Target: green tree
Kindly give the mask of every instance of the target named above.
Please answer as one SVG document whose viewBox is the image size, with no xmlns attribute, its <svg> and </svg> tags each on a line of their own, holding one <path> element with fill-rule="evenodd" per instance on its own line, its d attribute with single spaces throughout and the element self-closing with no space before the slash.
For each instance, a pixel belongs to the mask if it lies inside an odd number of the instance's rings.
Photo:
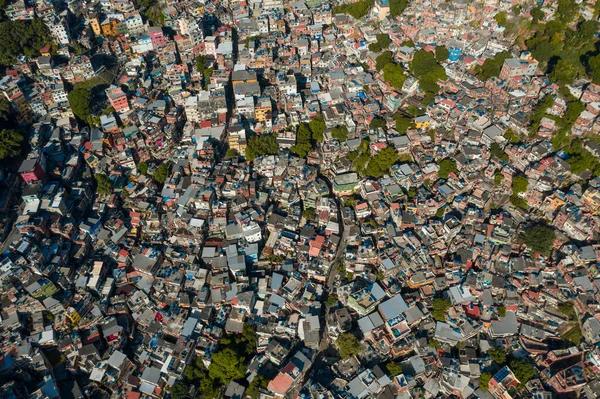
<svg viewBox="0 0 600 399">
<path fill-rule="evenodd" d="M 343 125 L 339 126 L 334 127 L 331 132 L 332 137 L 340 142 L 344 142 L 347 140 L 349 133 L 347 127 Z"/>
<path fill-rule="evenodd" d="M 354 160 L 353 165 L 354 170 L 355 170 L 361 174 L 364 174 L 366 165 L 369 163 L 370 158 L 369 154 L 363 153 L 362 153 Z"/>
<path fill-rule="evenodd" d="M 331 307 L 337 304 L 338 300 L 338 296 L 336 294 L 332 294 L 328 296 L 325 302 L 325 304 L 327 307 Z"/>
<path fill-rule="evenodd" d="M 370 51 L 379 52 L 383 50 L 383 49 L 387 49 L 391 43 L 391 40 L 387 34 L 383 33 L 376 36 L 377 42 L 369 45 L 369 49 Z"/>
<path fill-rule="evenodd" d="M 448 49 L 446 47 L 442 46 L 437 46 L 435 49 L 435 57 L 438 62 L 442 62 L 446 61 L 449 57 L 450 54 Z"/>
<path fill-rule="evenodd" d="M 353 161 L 358 157 L 359 153 L 356 151 L 351 151 L 344 157 L 347 159 L 352 162 Z"/>
<path fill-rule="evenodd" d="M 258 156 L 271 155 L 275 155 L 279 153 L 279 146 L 276 141 L 276 135 L 261 135 L 259 136 L 251 136 L 248 140 L 247 146 L 245 152 L 246 158 L 250 161 L 254 160 Z"/>
<path fill-rule="evenodd" d="M 390 0 L 389 2 L 390 10 L 390 15 L 393 17 L 400 16 L 407 6 L 407 0 Z"/>
<path fill-rule="evenodd" d="M 186 386 L 184 383 L 180 382 L 176 382 L 171 388 L 169 392 L 172 399 L 179 399 L 184 397 L 189 394 L 189 386 Z"/>
<path fill-rule="evenodd" d="M 247 393 L 252 399 L 258 399 L 260 391 L 260 389 L 266 389 L 270 381 L 268 378 L 263 375 L 257 375 L 248 386 Z"/>
<path fill-rule="evenodd" d="M 495 157 L 502 162 L 507 163 L 508 163 L 509 159 L 508 155 L 505 153 L 497 142 L 493 142 L 490 149 L 491 155 Z"/>
<path fill-rule="evenodd" d="M 501 366 L 505 364 L 506 363 L 507 355 L 503 348 L 492 348 L 490 349 L 489 349 L 488 353 L 494 362 Z"/>
<path fill-rule="evenodd" d="M 107 195 L 113 193 L 113 184 L 106 174 L 102 173 L 99 173 L 94 176 L 97 183 L 97 191 L 101 194 Z"/>
<path fill-rule="evenodd" d="M 374 157 L 370 159 L 364 171 L 364 174 L 374 177 L 379 177 L 384 174 L 388 172 L 389 168 L 397 161 L 398 157 L 397 153 L 395 149 L 391 147 L 385 147 L 378 153 Z"/>
<path fill-rule="evenodd" d="M 440 342 L 434 339 L 432 339 L 428 342 L 428 346 L 430 346 L 432 348 L 436 349 L 436 350 L 441 348 L 441 346 Z"/>
<path fill-rule="evenodd" d="M 369 125 L 370 129 L 386 129 L 387 125 L 386 121 L 382 118 L 378 117 L 376 117 L 372 119 Z"/>
<path fill-rule="evenodd" d="M 488 372 L 483 372 L 480 376 L 479 381 L 479 385 L 482 390 L 487 391 L 488 391 L 489 388 L 488 387 L 489 381 L 491 380 L 492 376 L 493 375 Z"/>
<path fill-rule="evenodd" d="M 546 111 L 553 106 L 554 100 L 551 95 L 546 95 L 535 107 L 532 111 L 529 116 L 530 124 L 531 122 L 530 130 L 532 133 L 537 132 L 541 119 L 546 116 Z"/>
<path fill-rule="evenodd" d="M 498 315 L 501 317 L 505 317 L 506 315 L 506 308 L 505 306 L 502 306 L 498 307 Z"/>
<path fill-rule="evenodd" d="M 246 369 L 244 358 L 236 353 L 232 348 L 226 347 L 214 353 L 211 358 L 211 363 L 208 369 L 208 371 L 210 378 L 223 384 L 227 384 L 233 380 L 244 378 Z"/>
<path fill-rule="evenodd" d="M 313 140 L 318 141 L 322 141 L 323 139 L 323 135 L 326 129 L 326 125 L 324 120 L 323 120 L 322 116 L 319 115 L 311 120 L 309 123 L 309 128 L 312 134 L 312 136 Z"/>
<path fill-rule="evenodd" d="M 520 236 L 520 240 L 529 248 L 535 252 L 538 252 L 546 256 L 550 256 L 554 243 L 555 238 L 555 233 L 552 228 L 542 224 L 535 225 L 528 228 L 523 231 Z"/>
<path fill-rule="evenodd" d="M 402 67 L 402 66 L 389 62 L 383 68 L 383 74 L 384 80 L 397 89 L 401 89 L 403 85 L 407 78 Z"/>
<path fill-rule="evenodd" d="M 296 144 L 289 149 L 301 158 L 305 158 L 312 149 L 313 148 L 312 139 L 312 134 L 308 125 L 304 123 L 300 123 L 297 130 L 296 135 Z"/>
<path fill-rule="evenodd" d="M 338 338 L 336 342 L 339 348 L 339 353 L 342 358 L 347 358 L 351 356 L 359 354 L 361 350 L 361 345 L 357 338 L 351 333 L 342 333 Z"/>
<path fill-rule="evenodd" d="M 0 40 L 0 64 L 8 67 L 14 65 L 17 61 L 17 57 L 23 55 L 30 57 L 36 57 L 40 55 L 39 51 L 43 46 L 51 43 L 48 29 L 41 19 L 35 17 L 34 19 L 25 21 L 6 21 L 0 23 L 0 36 L 3 40 Z"/>
<path fill-rule="evenodd" d="M 531 380 L 536 373 L 536 369 L 529 363 L 522 359 L 512 358 L 509 361 L 509 367 L 515 375 L 516 378 L 523 384 Z"/>
<path fill-rule="evenodd" d="M 499 26 L 505 27 L 507 24 L 508 23 L 507 18 L 507 13 L 503 11 L 497 13 L 494 17 Z"/>
<path fill-rule="evenodd" d="M 504 179 L 504 175 L 502 173 L 498 172 L 494 174 L 494 184 L 498 186 L 499 185 L 501 184 Z"/>
<path fill-rule="evenodd" d="M 376 36 L 377 40 L 377 41 L 380 45 L 382 49 L 385 49 L 389 47 L 389 46 L 392 42 L 389 36 L 385 33 L 381 33 Z"/>
<path fill-rule="evenodd" d="M 600 161 L 596 158 L 588 151 L 583 146 L 581 140 L 575 138 L 564 151 L 570 156 L 567 160 L 569 164 L 571 173 L 578 174 L 588 170 L 595 176 L 600 176 Z"/>
<path fill-rule="evenodd" d="M 457 166 L 456 162 L 448 158 L 447 158 L 438 162 L 438 164 L 440 168 L 438 172 L 438 177 L 443 179 L 447 179 L 451 173 L 457 174 L 458 172 Z"/>
<path fill-rule="evenodd" d="M 314 219 L 314 218 L 316 215 L 315 210 L 313 209 L 308 208 L 303 211 L 302 216 L 307 219 L 310 220 Z"/>
<path fill-rule="evenodd" d="M 207 88 L 213 73 L 213 68 L 207 65 L 208 61 L 205 55 L 198 55 L 196 58 L 196 70 L 201 73 L 202 73 L 204 80 L 203 88 Z"/>
<path fill-rule="evenodd" d="M 258 337 L 255 330 L 249 323 L 244 323 L 243 330 L 241 336 L 238 341 L 240 346 L 241 345 L 246 356 L 251 356 L 256 353 L 258 341 Z"/>
<path fill-rule="evenodd" d="M 534 24 L 535 23 L 540 20 L 542 20 L 545 18 L 545 14 L 541 9 L 539 6 L 538 7 L 534 7 L 530 12 L 533 19 Z"/>
<path fill-rule="evenodd" d="M 594 84 L 600 84 L 600 55 L 595 55 L 597 56 L 590 57 L 587 64 L 588 72 L 589 75 L 592 80 Z M 597 2 L 597 4 L 600 4 L 600 2 Z"/>
<path fill-rule="evenodd" d="M 402 374 L 403 371 L 402 366 L 394 361 L 392 361 L 388 363 L 387 362 L 386 367 L 388 371 L 391 375 L 392 377 L 396 377 L 398 375 Z"/>
<path fill-rule="evenodd" d="M 528 179 L 524 176 L 520 175 L 513 177 L 512 184 L 512 188 L 513 194 L 519 194 L 527 191 L 528 185 Z"/>
<path fill-rule="evenodd" d="M 88 89 L 76 86 L 68 95 L 68 98 L 71 109 L 78 118 L 83 121 L 87 121 L 91 115 L 91 101 L 90 90 Z"/>
<path fill-rule="evenodd" d="M 138 6 L 142 15 L 153 22 L 158 25 L 164 25 L 164 15 L 162 11 L 163 6 L 164 6 L 161 0 L 135 0 Z"/>
<path fill-rule="evenodd" d="M 571 84 L 578 74 L 577 68 L 572 61 L 565 59 L 560 59 L 556 64 L 552 71 L 550 75 L 551 80 L 558 83 L 563 84 Z"/>
<path fill-rule="evenodd" d="M 239 153 L 236 149 L 232 148 L 229 148 L 226 153 L 226 157 L 231 158 L 235 157 L 239 155 Z"/>
<path fill-rule="evenodd" d="M 522 142 L 518 134 L 513 131 L 512 129 L 508 129 L 504 134 L 504 138 L 510 143 L 514 144 Z"/>
<path fill-rule="evenodd" d="M 154 180 L 158 183 L 163 185 L 169 176 L 171 164 L 167 161 L 159 165 L 156 171 L 153 176 Z"/>
<path fill-rule="evenodd" d="M 137 164 L 137 168 L 140 174 L 145 175 L 147 174 L 148 168 L 148 164 L 144 161 L 142 161 Z"/>
<path fill-rule="evenodd" d="M 0 160 L 17 156 L 22 153 L 23 147 L 24 137 L 19 131 L 12 129 L 2 129 L 0 132 Z"/>
<path fill-rule="evenodd" d="M 419 86 L 420 90 L 430 94 L 425 102 L 430 102 L 434 95 L 439 91 L 439 87 L 437 83 L 440 80 L 446 80 L 447 78 L 444 68 L 437 62 L 433 53 L 423 50 L 419 50 L 414 55 L 410 67 L 413 74 L 419 81 Z"/>
<path fill-rule="evenodd" d="M 450 301 L 444 298 L 434 298 L 432 302 L 432 310 L 433 308 L 432 315 L 436 321 L 445 321 L 445 313 L 447 309 L 451 307 Z"/>
<path fill-rule="evenodd" d="M 475 67 L 475 72 L 478 78 L 483 81 L 490 79 L 492 77 L 498 77 L 499 75 L 505 59 L 513 57 L 510 53 L 506 52 L 502 52 L 497 54 L 492 58 L 486 59 L 483 65 Z"/>
<path fill-rule="evenodd" d="M 342 13 L 350 15 L 356 19 L 361 19 L 367 15 L 374 4 L 374 0 L 360 0 L 356 2 L 343 4 L 338 6 L 334 7 L 334 14 Z"/>
<path fill-rule="evenodd" d="M 215 379 L 211 378 L 209 372 L 203 371 L 199 379 L 199 390 L 203 397 L 211 399 L 217 397 L 219 393 L 220 389 Z"/>
<path fill-rule="evenodd" d="M 393 56 L 391 51 L 385 51 L 378 55 L 375 60 L 376 62 L 376 69 L 377 71 L 381 71 L 386 65 L 393 62 Z"/>
<path fill-rule="evenodd" d="M 395 124 L 395 128 L 397 132 L 403 135 L 407 133 L 405 132 L 411 127 L 412 123 L 412 118 L 407 117 L 404 115 L 400 113 L 396 113 L 393 117 L 396 123 Z"/>
</svg>

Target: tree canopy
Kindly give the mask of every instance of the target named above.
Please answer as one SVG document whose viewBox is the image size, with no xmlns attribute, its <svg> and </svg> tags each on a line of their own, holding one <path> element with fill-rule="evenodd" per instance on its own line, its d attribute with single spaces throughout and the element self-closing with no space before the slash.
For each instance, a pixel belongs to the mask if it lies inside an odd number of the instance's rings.
<svg viewBox="0 0 600 399">
<path fill-rule="evenodd" d="M 502 162 L 507 163 L 508 163 L 509 159 L 508 155 L 505 153 L 497 142 L 493 142 L 490 149 L 491 155 L 495 157 Z"/>
<path fill-rule="evenodd" d="M 196 58 L 196 70 L 201 73 L 202 73 L 204 81 L 203 84 L 204 89 L 206 89 L 207 88 L 211 78 L 214 69 L 211 67 L 207 65 L 207 59 L 205 55 L 198 55 Z"/>
<path fill-rule="evenodd" d="M 479 380 L 480 388 L 485 391 L 488 391 L 488 384 L 492 377 L 492 374 L 488 372 L 484 372 L 480 374 Z"/>
<path fill-rule="evenodd" d="M 509 367 L 515 375 L 515 377 L 519 380 L 521 384 L 524 384 L 533 378 L 536 373 L 536 369 L 529 363 L 523 359 L 511 358 L 509 361 Z"/>
<path fill-rule="evenodd" d="M 361 0 L 356 2 L 350 3 L 342 4 L 338 6 L 334 7 L 334 14 L 344 13 L 350 15 L 356 19 L 361 19 L 367 15 L 374 4 L 374 0 Z"/>
<path fill-rule="evenodd" d="M 140 174 L 145 175 L 147 174 L 148 168 L 148 164 L 144 161 L 137 163 L 137 168 Z"/>
<path fill-rule="evenodd" d="M 512 182 L 512 186 L 513 194 L 518 194 L 522 193 L 526 191 L 529 183 L 527 178 L 525 176 L 519 175 L 513 178 Z"/>
<path fill-rule="evenodd" d="M 325 304 L 327 307 L 331 307 L 337 304 L 338 300 L 338 296 L 336 294 L 332 294 L 328 296 L 325 302 Z"/>
<path fill-rule="evenodd" d="M 386 65 L 393 62 L 393 56 L 391 51 L 385 51 L 378 55 L 375 60 L 376 64 L 376 69 L 377 71 L 381 71 Z"/>
<path fill-rule="evenodd" d="M 448 158 L 441 160 L 438 164 L 440 168 L 438 172 L 438 177 L 441 178 L 446 179 L 448 178 L 450 173 L 458 173 L 457 165 L 456 162 Z"/>
<path fill-rule="evenodd" d="M 388 172 L 389 168 L 397 161 L 397 153 L 395 149 L 391 147 L 385 147 L 378 153 L 370 159 L 364 171 L 364 174 L 374 177 L 379 177 L 384 174 Z"/>
<path fill-rule="evenodd" d="M 537 22 L 545 19 L 544 13 L 537 7 L 531 11 L 534 22 L 533 29 L 534 33 L 525 43 L 535 59 L 540 62 L 540 67 L 544 72 L 549 74 L 552 80 L 564 84 L 570 84 L 575 77 L 588 75 L 596 84 L 600 82 L 598 73 L 599 57 L 597 49 L 599 42 L 595 36 L 598 31 L 599 23 L 594 20 L 582 20 L 575 25 L 570 23 L 577 20 L 579 12 L 574 0 L 559 0 L 556 14 L 558 17 L 544 24 L 537 24 Z"/>
<path fill-rule="evenodd" d="M 113 193 L 113 184 L 106 174 L 102 173 L 99 173 L 94 176 L 97 183 L 97 192 L 101 194 L 107 195 Z"/>
<path fill-rule="evenodd" d="M 411 64 L 411 70 L 413 74 L 419 81 L 419 87 L 421 91 L 430 94 L 425 97 L 431 99 L 439 90 L 438 81 L 447 79 L 446 73 L 443 67 L 437 62 L 433 53 L 423 50 L 419 50 L 414 55 Z"/>
<path fill-rule="evenodd" d="M 359 354 L 361 350 L 361 345 L 357 338 L 351 333 L 342 333 L 338 338 L 336 342 L 339 348 L 339 353 L 342 358 L 346 358 L 355 355 Z"/>
<path fill-rule="evenodd" d="M 516 207 L 526 209 L 528 208 L 527 202 L 522 198 L 518 195 L 527 191 L 528 183 L 528 179 L 524 176 L 520 175 L 514 177 L 511 184 L 512 188 L 512 194 L 510 198 L 510 202 Z"/>
<path fill-rule="evenodd" d="M 326 125 L 324 120 L 322 116 L 318 115 L 309 122 L 309 126 L 308 126 L 311 132 L 312 138 L 316 141 L 322 141 L 323 139 L 323 135 L 326 129 Z"/>
<path fill-rule="evenodd" d="M 85 88 L 76 86 L 68 95 L 68 99 L 72 110 L 75 115 L 82 121 L 88 121 L 92 113 L 91 108 L 91 99 L 90 90 Z"/>
<path fill-rule="evenodd" d="M 248 140 L 247 146 L 245 150 L 246 158 L 250 161 L 254 160 L 257 156 L 271 155 L 275 155 L 279 153 L 279 146 L 276 141 L 276 135 L 261 135 L 259 136 L 251 136 Z"/>
<path fill-rule="evenodd" d="M 390 16 L 394 17 L 397 16 L 401 15 L 407 6 L 407 0 L 389 0 L 390 12 Z"/>
<path fill-rule="evenodd" d="M 20 154 L 23 148 L 24 138 L 22 134 L 18 130 L 10 129 L 2 129 L 0 132 L 0 160 L 14 157 Z"/>
<path fill-rule="evenodd" d="M 43 46 L 51 43 L 48 29 L 41 19 L 35 18 L 28 21 L 6 21 L 0 23 L 0 36 L 3 40 L 0 40 L 0 64 L 7 66 L 11 66 L 16 63 L 16 58 L 22 55 L 33 57 L 40 55 L 39 51 Z"/>
<path fill-rule="evenodd" d="M 233 380 L 244 378 L 246 366 L 245 365 L 244 358 L 237 353 L 231 348 L 227 347 L 214 353 L 211 358 L 211 363 L 208 369 L 209 375 L 213 380 L 217 380 L 223 384 L 227 384 Z"/>
<path fill-rule="evenodd" d="M 301 158 L 305 158 L 312 149 L 313 147 L 313 142 L 312 133 L 307 123 L 300 123 L 297 130 L 296 135 L 296 144 L 289 149 Z"/>
<path fill-rule="evenodd" d="M 397 132 L 403 135 L 405 134 L 407 130 L 411 127 L 412 123 L 412 118 L 410 118 L 400 113 L 396 113 L 393 117 L 396 123 L 395 124 L 395 128 Z"/>
<path fill-rule="evenodd" d="M 522 233 L 520 237 L 522 241 L 527 247 L 536 252 L 538 252 L 546 256 L 550 255 L 552 250 L 555 238 L 555 232 L 551 227 L 541 224 L 526 228 Z"/>
<path fill-rule="evenodd" d="M 270 381 L 266 376 L 258 374 L 252 381 L 249 385 L 247 390 L 247 394 L 253 399 L 258 399 L 260 389 L 266 389 Z"/>
<path fill-rule="evenodd" d="M 502 365 L 506 364 L 507 354 L 504 349 L 500 348 L 492 348 L 488 350 L 488 353 L 494 362 L 498 364 L 500 366 L 504 366 Z"/>
<path fill-rule="evenodd" d="M 340 142 L 345 142 L 348 138 L 349 133 L 347 127 L 343 125 L 339 125 L 332 129 L 331 133 L 332 137 Z"/>
<path fill-rule="evenodd" d="M 391 40 L 387 34 L 383 33 L 376 35 L 377 42 L 369 44 L 368 48 L 370 49 L 368 50 L 375 52 L 379 52 L 383 50 L 388 48 L 392 41 Z"/>
<path fill-rule="evenodd" d="M 169 176 L 170 171 L 171 163 L 167 161 L 159 165 L 156 171 L 153 176 L 154 180 L 158 183 L 160 184 L 164 184 L 166 180 Z"/>
<path fill-rule="evenodd" d="M 393 377 L 398 376 L 396 375 L 402 374 L 403 371 L 402 366 L 394 361 L 392 361 L 386 364 L 386 368 L 391 375 Z"/>
<path fill-rule="evenodd" d="M 581 173 L 587 170 L 596 176 L 600 176 L 600 161 L 584 148 L 580 139 L 576 139 L 566 148 L 564 150 L 570 157 L 566 160 L 569 164 L 571 172 L 577 174 Z"/>
<path fill-rule="evenodd" d="M 435 298 L 432 302 L 432 309 L 433 307 L 432 315 L 436 321 L 445 321 L 445 313 L 447 309 L 451 307 L 451 305 L 450 301 L 444 298 Z"/>
<path fill-rule="evenodd" d="M 507 13 L 504 11 L 500 11 L 502 12 L 498 12 L 494 17 L 494 18 L 498 24 L 498 25 L 503 27 L 507 25 Z"/>
<path fill-rule="evenodd" d="M 404 69 L 402 66 L 389 62 L 383 68 L 383 74 L 384 80 L 392 86 L 397 89 L 401 89 L 403 85 L 407 78 L 405 74 Z"/>
<path fill-rule="evenodd" d="M 387 127 L 387 123 L 386 122 L 383 118 L 379 117 L 376 117 L 372 119 L 369 125 L 370 128 L 373 129 L 384 129 Z"/>
<path fill-rule="evenodd" d="M 239 154 L 238 150 L 233 148 L 229 148 L 226 153 L 226 157 L 231 158 L 238 156 Z"/>
<path fill-rule="evenodd" d="M 450 53 L 448 49 L 446 47 L 442 46 L 437 46 L 435 49 L 435 57 L 438 62 L 442 62 L 446 61 L 449 57 Z"/>
<path fill-rule="evenodd" d="M 508 52 L 502 52 L 497 54 L 492 58 L 486 59 L 482 66 L 477 66 L 474 70 L 476 74 L 479 79 L 484 81 L 493 77 L 498 77 L 499 75 L 505 59 L 511 58 L 513 56 Z"/>
</svg>

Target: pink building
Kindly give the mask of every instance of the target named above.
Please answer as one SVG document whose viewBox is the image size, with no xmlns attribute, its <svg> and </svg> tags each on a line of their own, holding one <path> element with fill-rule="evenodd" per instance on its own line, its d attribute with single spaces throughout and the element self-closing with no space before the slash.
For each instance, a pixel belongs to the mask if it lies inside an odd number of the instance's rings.
<svg viewBox="0 0 600 399">
<path fill-rule="evenodd" d="M 43 181 L 45 179 L 45 175 L 43 167 L 38 159 L 25 159 L 21 165 L 18 172 L 24 181 L 27 185 Z"/>
<path fill-rule="evenodd" d="M 162 31 L 162 28 L 158 27 L 151 27 L 148 29 L 152 44 L 155 49 L 161 47 L 166 43 L 166 39 Z"/>
<path fill-rule="evenodd" d="M 111 105 L 117 113 L 122 111 L 127 113 L 130 109 L 127 97 L 120 87 L 111 86 L 106 90 L 106 94 Z"/>
</svg>

